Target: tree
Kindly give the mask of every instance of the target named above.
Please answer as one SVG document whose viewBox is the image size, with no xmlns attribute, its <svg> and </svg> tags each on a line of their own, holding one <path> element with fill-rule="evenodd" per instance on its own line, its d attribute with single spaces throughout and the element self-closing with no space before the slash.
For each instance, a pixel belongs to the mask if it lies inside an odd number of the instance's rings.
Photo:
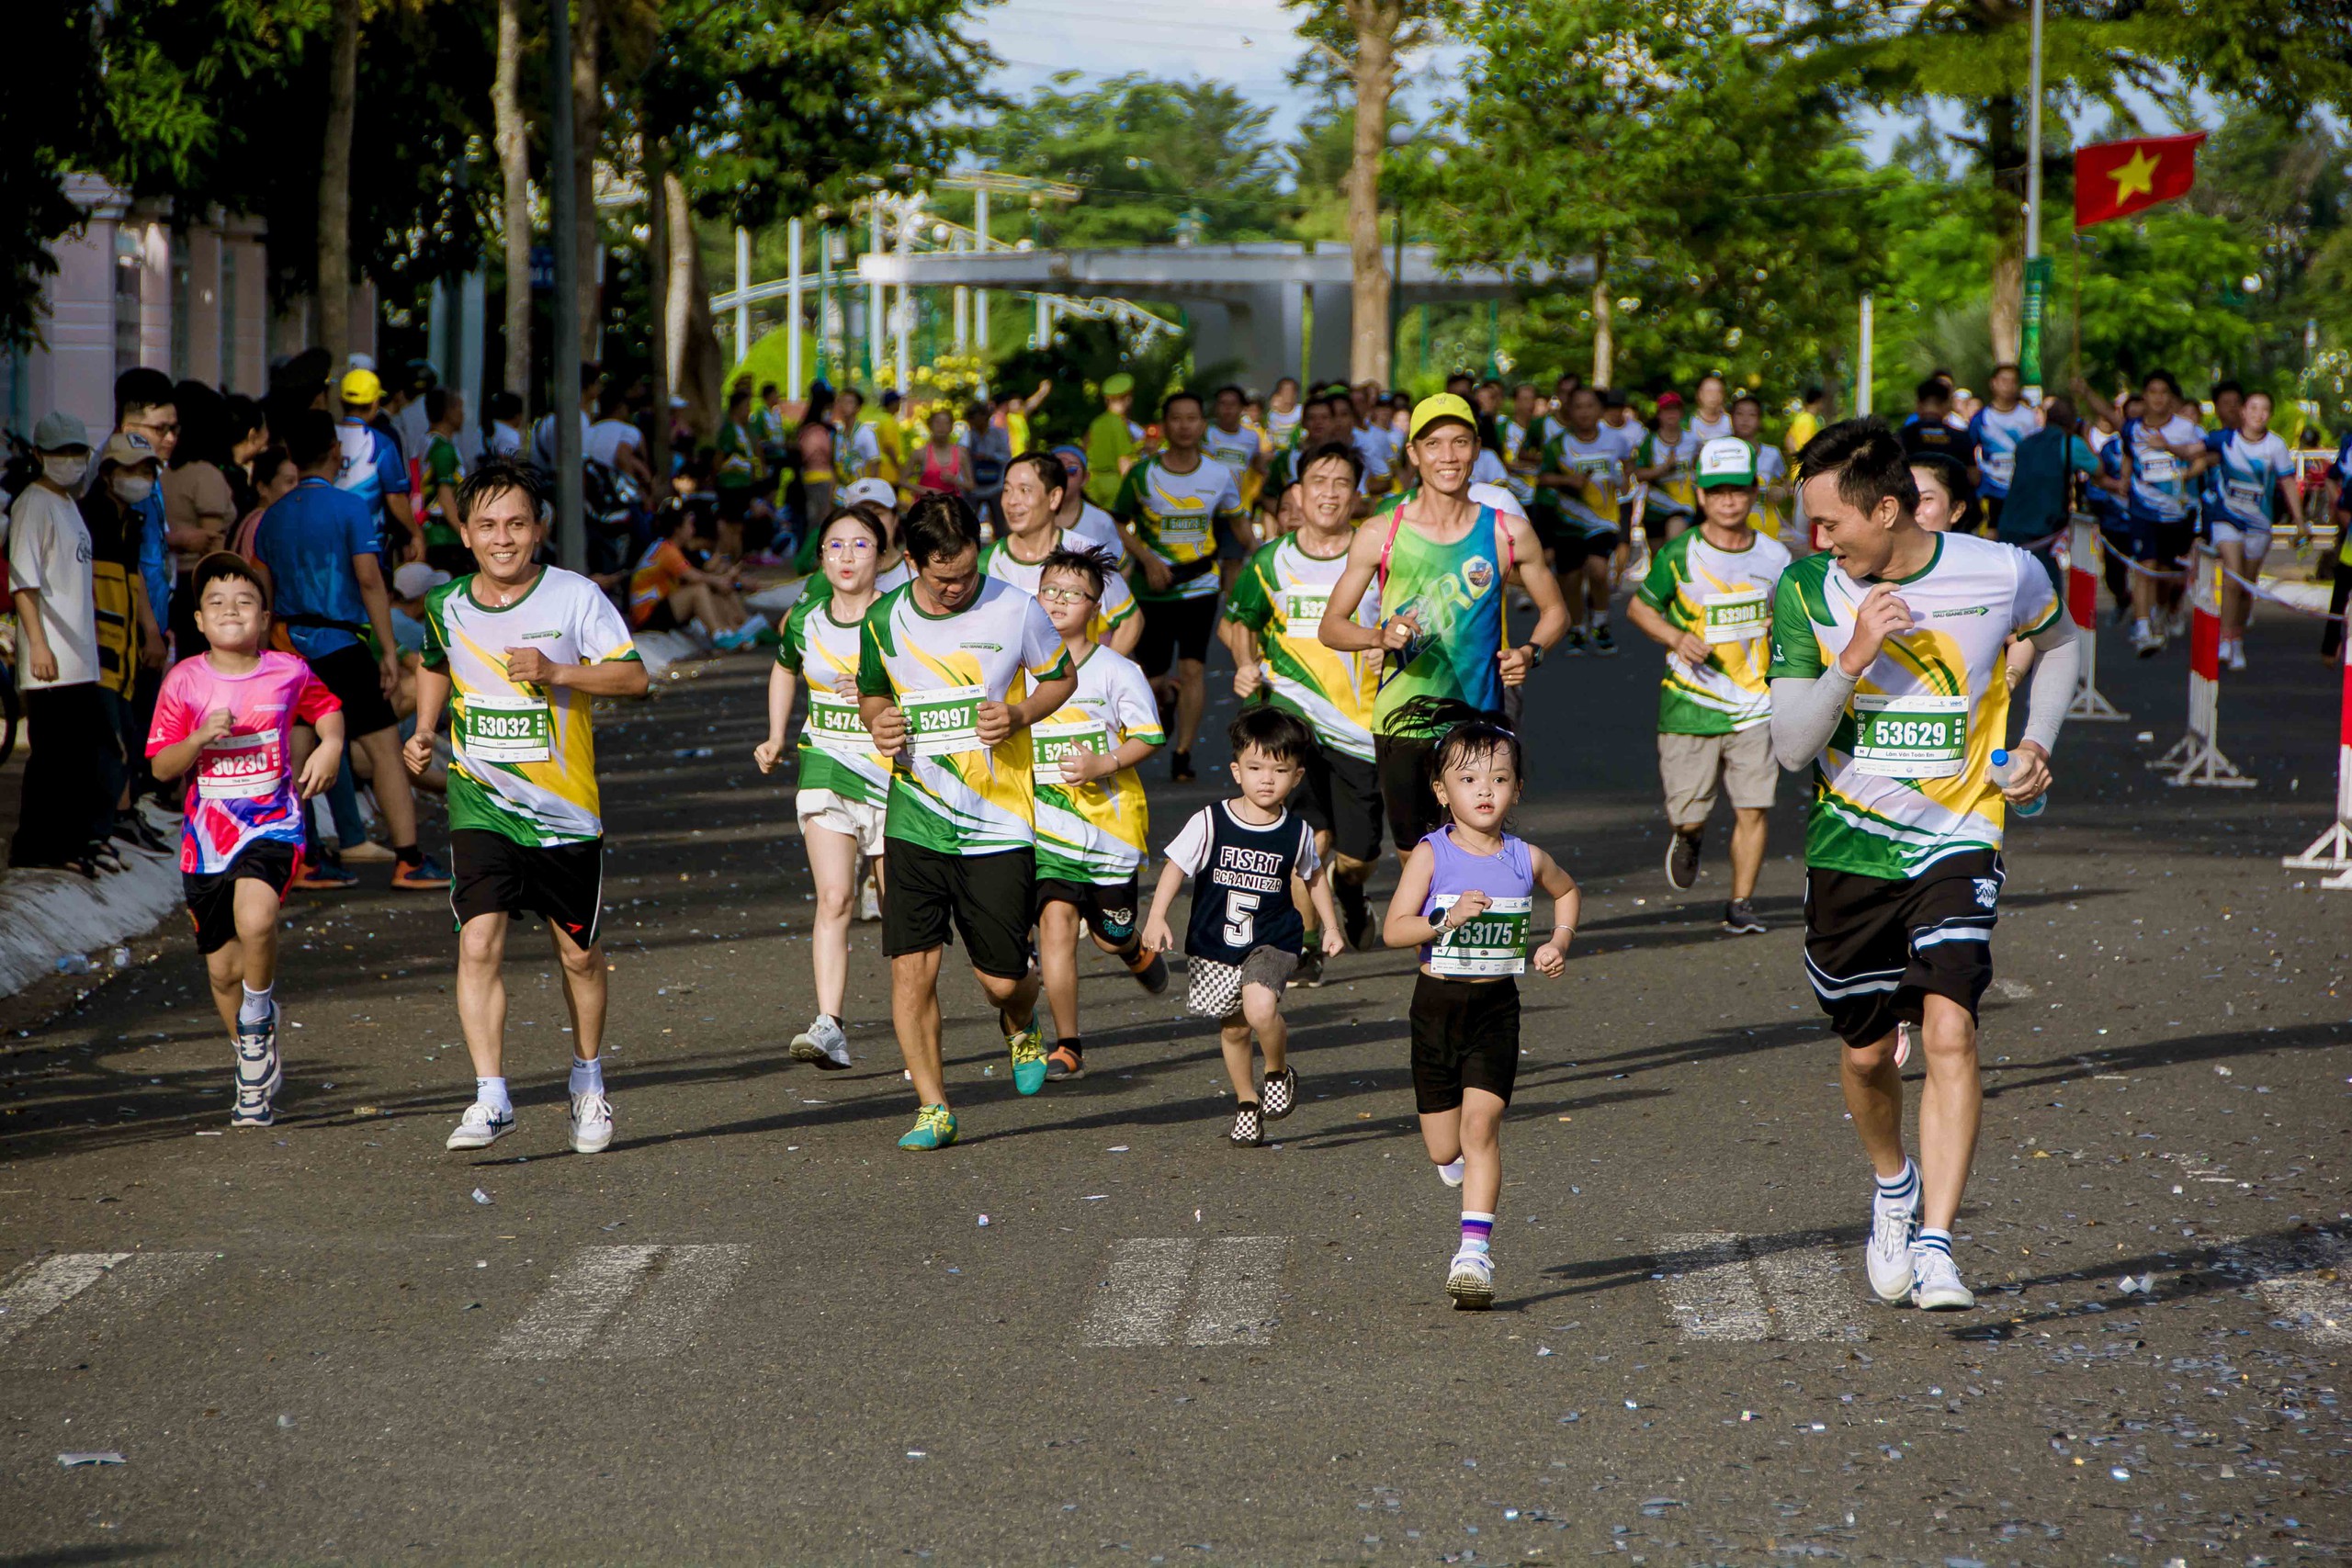
<svg viewBox="0 0 2352 1568">
<path fill-rule="evenodd" d="M 361 28 L 361 0 L 334 0 L 327 54 L 327 105 L 318 174 L 317 283 L 319 308 L 316 338 L 339 365 L 350 348 L 351 240 L 351 162 L 356 107 L 357 71 Z"/>
<path fill-rule="evenodd" d="M 529 286 L 532 232 L 529 174 L 528 123 L 522 106 L 523 41 L 522 0 L 498 0 L 494 85 L 492 95 L 494 141 L 501 175 L 501 217 L 506 279 L 503 294 L 504 386 L 526 400 L 519 428 L 529 429 L 532 299 Z"/>
<path fill-rule="evenodd" d="M 46 279 L 57 272 L 51 244 L 81 225 L 85 215 L 66 191 L 67 175 L 94 165 L 96 133 L 104 118 L 107 90 L 94 44 L 98 18 L 89 4 L 33 6 L 13 19 L 11 42 L 22 61 L 39 64 L 13 76 L 6 90 L 0 92 L 0 209 L 11 217 L 0 229 L 0 348 L 30 343 L 38 327 Z"/>
</svg>

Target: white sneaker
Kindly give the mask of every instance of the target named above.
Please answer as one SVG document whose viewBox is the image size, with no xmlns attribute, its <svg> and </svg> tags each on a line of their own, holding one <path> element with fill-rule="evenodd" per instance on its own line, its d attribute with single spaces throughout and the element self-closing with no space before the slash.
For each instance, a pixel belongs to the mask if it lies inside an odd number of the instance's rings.
<svg viewBox="0 0 2352 1568">
<path fill-rule="evenodd" d="M 1866 1247 L 1866 1270 L 1873 1292 L 1884 1303 L 1900 1304 L 1911 1292 L 1915 1281 L 1915 1242 L 1918 1228 L 1917 1206 L 1920 1199 L 1916 1189 L 1910 1197 L 1897 1201 L 1873 1194 L 1871 1232 Z"/>
<path fill-rule="evenodd" d="M 236 1056 L 236 1082 L 239 1091 L 256 1090 L 265 1100 L 273 1098 L 282 1085 L 282 1066 L 277 1048 L 278 1016 L 274 999 L 268 1019 L 254 1025 L 240 1021 L 234 1039 Z"/>
<path fill-rule="evenodd" d="M 601 1091 L 571 1096 L 571 1147 L 576 1154 L 588 1155 L 598 1154 L 609 1146 L 613 1134 L 613 1119 L 608 1100 Z"/>
<path fill-rule="evenodd" d="M 1456 1253 L 1450 1263 L 1446 1292 L 1454 1301 L 1457 1310 L 1486 1311 L 1491 1306 L 1493 1296 L 1493 1268 L 1490 1252 L 1465 1247 Z"/>
<path fill-rule="evenodd" d="M 447 1138 L 445 1147 L 450 1150 L 470 1150 L 487 1147 L 514 1129 L 516 1121 L 511 1110 L 501 1114 L 484 1102 L 478 1100 L 467 1108 L 458 1126 Z"/>
<path fill-rule="evenodd" d="M 869 878 L 862 886 L 857 919 L 862 922 L 876 922 L 882 919 L 877 890 L 873 881 Z"/>
<path fill-rule="evenodd" d="M 1442 1182 L 1449 1188 L 1460 1188 L 1464 1180 L 1464 1161 L 1459 1157 L 1453 1162 L 1437 1165 L 1435 1168 Z"/>
<path fill-rule="evenodd" d="M 1917 1281 L 1911 1293 L 1912 1304 L 1923 1310 L 1965 1310 L 1974 1307 L 1976 1298 L 1961 1280 L 1953 1259 L 1940 1248 L 1920 1247 L 1916 1250 L 1913 1264 Z"/>
<path fill-rule="evenodd" d="M 820 1014 L 802 1032 L 794 1037 L 788 1048 L 793 1060 L 814 1064 L 823 1070 L 844 1070 L 853 1065 L 844 1032 L 836 1021 Z"/>
<path fill-rule="evenodd" d="M 241 1083 L 236 1090 L 231 1122 L 233 1127 L 266 1127 L 274 1124 L 274 1111 L 270 1092 L 257 1087 L 248 1087 Z"/>
<path fill-rule="evenodd" d="M 2225 658 L 2227 669 L 2233 671 L 2244 671 L 2248 668 L 2242 643 L 2232 643 L 2227 649 Z"/>
</svg>

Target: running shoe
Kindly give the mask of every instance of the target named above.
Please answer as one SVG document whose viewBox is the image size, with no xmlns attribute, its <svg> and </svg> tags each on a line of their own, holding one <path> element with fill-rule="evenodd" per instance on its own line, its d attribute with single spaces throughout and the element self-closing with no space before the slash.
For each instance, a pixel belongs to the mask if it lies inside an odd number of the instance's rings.
<svg viewBox="0 0 2352 1568">
<path fill-rule="evenodd" d="M 1912 1304 L 1922 1310 L 1968 1310 L 1975 1305 L 1974 1294 L 1962 1282 L 1952 1258 L 1939 1247 L 1918 1247 L 1914 1256 L 1915 1284 L 1911 1292 Z"/>
<path fill-rule="evenodd" d="M 956 1122 L 952 1113 L 944 1104 L 933 1104 L 920 1108 L 914 1126 L 898 1141 L 902 1150 L 933 1151 L 951 1146 L 956 1140 Z"/>
<path fill-rule="evenodd" d="M 1287 983 L 1288 987 L 1318 987 L 1324 983 L 1324 959 L 1319 948 L 1319 936 L 1309 932 L 1308 941 Z"/>
<path fill-rule="evenodd" d="M 396 890 L 438 890 L 449 887 L 452 881 L 451 874 L 428 855 L 413 863 L 397 866 L 390 879 L 390 886 Z"/>
<path fill-rule="evenodd" d="M 1593 650 L 1597 655 L 1605 657 L 1617 655 L 1619 649 L 1609 626 L 1604 624 L 1594 630 L 1592 640 Z"/>
<path fill-rule="evenodd" d="M 230 1121 L 232 1127 L 266 1127 L 275 1124 L 274 1107 L 269 1094 L 257 1088 L 249 1088 L 241 1084 L 236 1090 L 234 1104 Z"/>
<path fill-rule="evenodd" d="M 1703 835 L 1687 834 L 1679 830 L 1670 830 L 1664 874 L 1670 886 L 1678 890 L 1687 890 L 1694 886 L 1697 877 Z"/>
<path fill-rule="evenodd" d="M 467 1108 L 458 1124 L 447 1140 L 445 1147 L 450 1150 L 472 1150 L 487 1147 L 514 1129 L 516 1121 L 511 1109 L 502 1112 L 479 1100 Z"/>
<path fill-rule="evenodd" d="M 1866 1269 L 1872 1290 L 1883 1303 L 1899 1305 L 1911 1291 L 1916 1279 L 1914 1245 L 1919 1228 L 1917 1211 L 1918 1197 L 1916 1187 L 1911 1196 L 1898 1201 L 1873 1194 L 1870 1235 L 1866 1246 Z"/>
<path fill-rule="evenodd" d="M 1582 656 L 1588 651 L 1588 634 L 1582 626 L 1571 626 L 1557 650 L 1566 656 Z"/>
<path fill-rule="evenodd" d="M 364 838 L 360 841 L 339 849 L 339 859 L 347 863 L 390 863 L 398 858 L 390 847 Z"/>
<path fill-rule="evenodd" d="M 143 817 L 131 809 L 116 814 L 110 831 L 110 838 L 132 847 L 157 853 L 167 852 L 172 849 L 169 841 Z"/>
<path fill-rule="evenodd" d="M 1017 1092 L 1024 1096 L 1035 1095 L 1042 1089 L 1047 1077 L 1046 1051 L 1040 1027 L 1033 1012 L 1032 1019 L 1021 1031 L 1005 1038 L 1011 1056 L 1013 1080 Z"/>
<path fill-rule="evenodd" d="M 1291 1113 L 1296 1103 L 1297 1081 L 1295 1071 L 1286 1066 L 1279 1071 L 1266 1074 L 1261 1088 L 1261 1105 L 1263 1117 L 1267 1120 L 1282 1120 Z"/>
<path fill-rule="evenodd" d="M 613 1117 L 607 1098 L 600 1091 L 571 1095 L 570 1145 L 576 1154 L 592 1155 L 604 1151 L 610 1144 L 613 1134 Z"/>
<path fill-rule="evenodd" d="M 320 891 L 345 891 L 356 888 L 359 879 L 333 860 L 323 860 L 317 864 L 306 864 L 294 886 L 300 889 Z"/>
<path fill-rule="evenodd" d="M 1725 904 L 1721 928 L 1728 934 L 1761 934 L 1769 929 L 1757 914 L 1749 899 L 1734 899 Z"/>
<path fill-rule="evenodd" d="M 1237 1107 L 1229 1138 L 1231 1145 L 1240 1147 L 1259 1147 L 1264 1144 L 1261 1106 L 1251 1102 L 1241 1102 Z"/>
<path fill-rule="evenodd" d="M 1360 952 L 1364 950 L 1374 930 L 1374 918 L 1363 886 L 1359 882 L 1345 882 L 1335 879 L 1333 885 L 1335 894 L 1343 919 L 1345 934 L 1350 947 Z"/>
<path fill-rule="evenodd" d="M 2248 667 L 2242 643 L 2232 643 L 2226 652 L 2226 667 L 2233 671 L 2245 671 Z"/>
<path fill-rule="evenodd" d="M 870 923 L 878 921 L 882 919 L 878 890 L 875 883 L 870 878 L 862 885 L 857 918 L 860 922 Z"/>
<path fill-rule="evenodd" d="M 1194 770 L 1189 751 L 1171 751 L 1170 780 L 1175 783 L 1193 782 L 1197 776 Z"/>
<path fill-rule="evenodd" d="M 282 1067 L 277 1049 L 279 1013 L 273 999 L 267 1019 L 253 1025 L 240 1021 L 234 1039 L 237 1058 L 236 1077 L 238 1089 L 256 1089 L 265 1099 L 272 1098 L 282 1085 Z"/>
<path fill-rule="evenodd" d="M 1451 1260 L 1445 1290 L 1453 1300 L 1457 1311 L 1485 1311 L 1490 1308 L 1493 1298 L 1493 1268 L 1490 1252 L 1464 1247 Z"/>
<path fill-rule="evenodd" d="M 1046 1081 L 1057 1082 L 1083 1077 L 1085 1070 L 1081 1053 L 1067 1044 L 1057 1044 L 1046 1058 Z"/>
<path fill-rule="evenodd" d="M 2135 626 L 2132 639 L 2133 649 L 2137 656 L 2143 659 L 2153 657 L 2163 649 L 2165 643 L 2164 637 L 2148 627 L 2143 622 Z"/>
<path fill-rule="evenodd" d="M 853 1066 L 844 1032 L 838 1022 L 829 1016 L 820 1014 L 802 1032 L 792 1039 L 787 1050 L 794 1060 L 815 1065 L 821 1070 L 842 1070 Z"/>
<path fill-rule="evenodd" d="M 1156 952 L 1151 954 L 1148 962 L 1140 967 L 1130 967 L 1130 974 L 1148 994 L 1159 995 L 1165 993 L 1169 985 L 1169 970 L 1164 953 Z"/>
<path fill-rule="evenodd" d="M 1460 1188 L 1464 1180 L 1465 1162 L 1461 1156 L 1453 1161 L 1437 1165 L 1434 1168 L 1442 1183 L 1449 1188 Z"/>
</svg>

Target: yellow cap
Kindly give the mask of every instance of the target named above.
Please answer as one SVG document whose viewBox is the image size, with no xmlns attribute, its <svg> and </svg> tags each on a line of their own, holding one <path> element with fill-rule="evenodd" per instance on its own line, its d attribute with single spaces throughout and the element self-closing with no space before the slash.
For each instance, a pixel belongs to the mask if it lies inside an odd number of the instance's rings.
<svg viewBox="0 0 2352 1568">
<path fill-rule="evenodd" d="M 1434 423 L 1449 419 L 1456 421 L 1476 432 L 1477 421 L 1470 405 L 1457 394 L 1440 393 L 1422 400 L 1414 409 L 1409 421 L 1408 440 L 1418 440 L 1427 428 Z"/>
<path fill-rule="evenodd" d="M 382 384 L 374 371 L 364 368 L 355 368 L 346 373 L 340 382 L 340 398 L 345 403 L 356 405 L 373 403 L 382 399 Z"/>
</svg>

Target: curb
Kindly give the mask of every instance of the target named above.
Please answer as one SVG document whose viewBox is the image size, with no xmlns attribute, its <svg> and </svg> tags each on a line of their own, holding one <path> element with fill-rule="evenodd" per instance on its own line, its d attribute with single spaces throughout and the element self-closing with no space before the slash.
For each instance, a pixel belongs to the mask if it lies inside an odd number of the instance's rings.
<svg viewBox="0 0 2352 1568">
<path fill-rule="evenodd" d="M 34 981 L 54 974 L 59 957 L 119 944 L 151 931 L 180 904 L 181 884 L 175 857 L 117 846 L 126 862 L 126 870 L 90 880 L 74 872 L 29 867 L 0 873 L 0 997 L 13 996 Z"/>
</svg>

